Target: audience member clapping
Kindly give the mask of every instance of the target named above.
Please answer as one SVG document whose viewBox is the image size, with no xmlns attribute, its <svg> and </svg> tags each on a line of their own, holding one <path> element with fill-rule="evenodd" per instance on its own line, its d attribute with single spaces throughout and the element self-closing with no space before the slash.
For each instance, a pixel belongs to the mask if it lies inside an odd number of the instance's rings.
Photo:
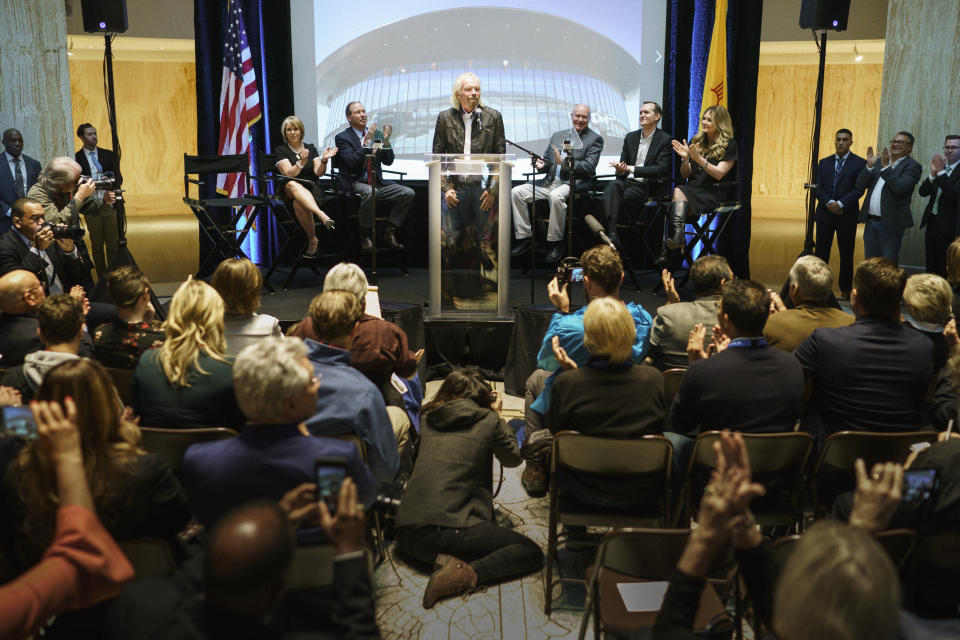
<svg viewBox="0 0 960 640">
<path fill-rule="evenodd" d="M 87 479 L 101 520 L 108 531 L 119 541 L 145 536 L 170 539 L 183 529 L 190 517 L 182 490 L 169 467 L 156 456 L 139 450 L 140 429 L 122 414 L 116 390 L 109 376 L 98 363 L 85 359 L 75 359 L 61 364 L 48 372 L 36 395 L 38 400 L 66 405 L 68 397 L 76 400 L 76 416 Z M 4 556 L 13 567 L 21 571 L 37 561 L 54 536 L 56 507 L 56 474 L 48 450 L 34 441 L 25 444 L 5 476 L 3 488 L 4 509 L 0 513 L 0 537 Z"/>
<path fill-rule="evenodd" d="M 46 299 L 38 310 L 38 336 L 46 349 L 27 354 L 24 358 L 24 363 L 6 371 L 0 379 L 0 385 L 10 386 L 19 391 L 23 402 L 31 401 L 47 372 L 59 364 L 68 360 L 77 359 L 82 336 L 85 317 L 81 301 L 67 294 L 56 294 Z"/>
<path fill-rule="evenodd" d="M 95 358 L 106 367 L 134 369 L 143 351 L 157 348 L 163 343 L 164 333 L 154 321 L 155 311 L 151 301 L 150 282 L 136 266 L 126 265 L 106 273 L 106 281 L 111 298 L 117 308 L 117 321 L 96 327 L 93 334 Z"/>
<path fill-rule="evenodd" d="M 535 543 L 525 536 L 495 523 L 490 473 L 492 453 L 507 467 L 517 466 L 521 461 L 518 445 L 513 433 L 500 416 L 502 399 L 477 372 L 458 368 L 446 378 L 434 398 L 424 406 L 419 452 L 404 498 L 397 515 L 397 553 L 419 567 L 434 569 L 423 596 L 423 606 L 429 609 L 439 600 L 471 591 L 479 586 L 497 583 L 536 571 L 542 566 L 543 553 Z"/>
<path fill-rule="evenodd" d="M 282 336 L 278 319 L 270 315 L 257 313 L 260 303 L 260 290 L 262 286 L 262 276 L 259 269 L 250 260 L 231 258 L 220 263 L 212 275 L 211 284 L 217 291 L 223 300 L 225 313 L 224 318 L 224 333 L 226 340 L 226 354 L 234 358 L 249 344 L 261 338 L 269 336 Z"/>
<path fill-rule="evenodd" d="M 772 432 L 793 430 L 800 415 L 803 392 L 803 373 L 793 356 L 768 345 L 762 335 L 770 308 L 770 295 L 764 287 L 750 280 L 733 280 L 724 284 L 722 297 L 718 305 L 714 344 L 718 353 L 710 357 L 703 343 L 707 328 L 699 324 L 690 333 L 688 351 L 690 363 L 671 406 L 671 431 L 692 436 L 709 429 L 730 428 L 752 432 Z"/>
<path fill-rule="evenodd" d="M 898 615 L 901 599 L 901 590 L 896 570 L 885 551 L 869 534 L 890 513 L 890 505 L 899 500 L 899 487 L 896 483 L 896 464 L 884 469 L 869 501 L 859 500 L 855 508 L 856 527 L 829 521 L 816 524 L 800 539 L 778 579 L 756 523 L 749 509 L 750 500 L 763 493 L 763 486 L 751 482 L 750 463 L 741 436 L 725 432 L 715 448 L 719 464 L 700 504 L 698 524 L 691 536 L 673 575 L 654 628 L 653 638 L 694 639 L 692 624 L 708 570 L 727 542 L 733 542 L 740 568 L 757 615 L 779 640 L 805 640 L 810 638 L 892 640 L 898 636 Z"/>
<path fill-rule="evenodd" d="M 662 270 L 661 277 L 667 297 L 667 304 L 658 308 L 650 335 L 649 361 L 659 369 L 686 368 L 689 363 L 686 349 L 690 330 L 697 324 L 712 326 L 716 321 L 716 304 L 719 300 L 723 284 L 733 279 L 733 274 L 726 259 L 718 254 L 699 257 L 690 267 L 689 278 L 694 290 L 695 300 L 682 303 L 669 270 Z M 707 347 L 712 340 L 712 336 L 707 336 Z"/>
<path fill-rule="evenodd" d="M 16 579 L 0 587 L 0 638 L 21 638 L 35 633 L 50 617 L 71 609 L 85 608 L 117 594 L 123 584 L 133 578 L 133 569 L 113 539 L 98 520 L 85 469 L 81 441 L 77 426 L 77 407 L 69 396 L 62 406 L 56 402 L 36 402 L 31 406 L 37 427 L 37 438 L 33 444 L 50 468 L 52 497 L 55 509 L 52 541 L 38 563 Z"/>
<path fill-rule="evenodd" d="M 189 279 L 178 287 L 171 301 L 168 316 L 164 324 L 165 340 L 160 348 L 143 352 L 136 367 L 131 384 L 133 407 L 143 426 L 171 428 L 231 427 L 240 428 L 245 422 L 234 395 L 231 360 L 226 359 L 223 318 L 223 301 L 211 286 L 201 281 Z"/>
<path fill-rule="evenodd" d="M 807 255 L 799 258 L 789 271 L 788 294 L 792 304 L 789 309 L 778 294 L 772 293 L 773 305 L 772 312 L 764 327 L 763 335 L 769 344 L 784 351 L 791 352 L 805 340 L 816 328 L 848 326 L 853 323 L 854 317 L 827 303 L 832 293 L 833 274 L 826 262 L 815 256 Z"/>
<path fill-rule="evenodd" d="M 299 339 L 268 337 L 246 347 L 238 357 L 233 369 L 234 384 L 241 407 L 249 422 L 236 438 L 194 445 L 187 450 L 183 464 L 183 479 L 192 511 L 201 523 L 210 527 L 232 508 L 253 499 L 278 500 L 297 485 L 314 480 L 314 462 L 321 457 L 339 457 L 344 459 L 347 473 L 358 485 L 363 504 L 372 505 L 377 493 L 377 483 L 353 444 L 336 439 L 311 436 L 303 423 L 315 412 L 317 391 L 326 381 L 315 376 L 304 345 Z M 323 536 L 314 525 L 297 533 L 301 542 L 317 542 Z"/>
</svg>

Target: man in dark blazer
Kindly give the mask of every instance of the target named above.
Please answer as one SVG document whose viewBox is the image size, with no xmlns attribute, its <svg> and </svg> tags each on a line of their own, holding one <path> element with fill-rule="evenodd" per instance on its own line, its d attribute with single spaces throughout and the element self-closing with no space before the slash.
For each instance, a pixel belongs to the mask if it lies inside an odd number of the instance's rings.
<svg viewBox="0 0 960 640">
<path fill-rule="evenodd" d="M 960 135 L 946 135 L 943 150 L 944 154 L 935 154 L 930 162 L 930 173 L 927 179 L 922 181 L 919 188 L 919 196 L 930 198 L 922 216 L 921 228 L 926 227 L 925 241 L 926 249 L 926 271 L 946 277 L 946 252 L 949 245 L 960 233 L 960 173 L 957 169 L 960 164 Z"/>
<path fill-rule="evenodd" d="M 546 258 L 546 262 L 557 262 L 561 258 L 559 248 L 564 235 L 567 201 L 570 194 L 570 167 L 562 156 L 565 141 L 572 137 L 571 129 L 564 129 L 553 134 L 542 159 L 532 160 L 536 173 L 544 172 L 545 176 L 534 187 L 527 183 L 513 188 L 511 194 L 515 235 L 523 242 L 512 251 L 513 256 L 523 255 L 533 247 L 532 229 L 527 205 L 535 200 L 548 199 L 550 209 L 547 240 L 552 247 Z M 573 128 L 579 138 L 580 146 L 572 145 L 574 188 L 578 193 L 590 188 L 603 147 L 603 138 L 595 131 L 589 128 L 590 116 L 590 106 L 583 104 L 576 104 L 570 116 Z"/>
<path fill-rule="evenodd" d="M 661 189 L 655 180 L 667 178 L 670 170 L 671 150 L 671 135 L 657 128 L 661 115 L 661 108 L 658 103 L 648 101 L 641 104 L 640 117 L 640 129 L 628 133 L 624 140 L 619 162 L 610 164 L 616 171 L 616 179 L 608 184 L 603 193 L 603 203 L 608 235 L 615 238 L 617 221 L 622 205 L 632 209 L 645 202 L 647 198 L 658 193 Z"/>
<path fill-rule="evenodd" d="M 18 130 L 11 128 L 3 132 L 2 143 L 4 148 L 3 161 L 4 168 L 0 168 L 0 234 L 6 233 L 11 227 L 10 210 L 14 201 L 25 196 L 27 192 L 36 181 L 41 170 L 41 166 L 38 161 L 23 154 L 23 140 L 22 135 Z"/>
<path fill-rule="evenodd" d="M 899 131 L 891 141 L 889 150 L 885 146 L 878 155 L 874 155 L 872 146 L 867 149 L 866 165 L 857 178 L 855 185 L 858 190 L 867 190 L 867 198 L 857 220 L 866 223 L 864 233 L 865 258 L 884 257 L 897 264 L 904 230 L 914 224 L 910 208 L 910 202 L 914 188 L 921 178 L 922 166 L 910 157 L 915 137 L 907 131 Z"/>
<path fill-rule="evenodd" d="M 688 352 L 691 363 L 684 376 L 673 402 L 670 414 L 671 431 L 692 437 L 709 429 L 726 428 L 749 432 L 781 432 L 793 430 L 801 411 L 804 388 L 802 371 L 794 356 L 768 345 L 761 335 L 769 313 L 771 297 L 766 288 L 754 281 L 738 279 L 725 282 L 716 316 L 722 332 L 729 340 L 718 346 L 719 353 L 707 358 L 702 339 L 711 328 L 698 325 L 691 331 Z"/>
<path fill-rule="evenodd" d="M 821 438 L 841 430 L 855 430 L 892 432 L 913 430 L 921 426 L 923 418 L 923 402 L 933 370 L 933 346 L 928 337 L 900 322 L 900 305 L 906 278 L 906 272 L 885 258 L 874 257 L 861 263 L 854 274 L 850 303 L 857 320 L 847 327 L 817 328 L 794 352 L 807 378 L 812 380 L 812 395 L 802 422 L 802 428 Z"/>
<path fill-rule="evenodd" d="M 382 128 L 383 140 L 378 149 L 374 150 L 377 123 L 367 127 L 367 115 L 364 105 L 356 100 L 346 106 L 346 115 L 349 126 L 334 137 L 338 152 L 332 160 L 339 171 L 337 185 L 339 191 L 359 194 L 361 198 L 359 213 L 362 239 L 360 248 L 370 251 L 373 247 L 374 217 L 372 191 L 368 175 L 367 156 L 373 154 L 372 168 L 375 173 L 376 197 L 377 204 L 392 204 L 386 227 L 383 231 L 383 240 L 389 248 L 403 249 L 396 237 L 396 232 L 403 224 L 414 201 L 414 191 L 406 186 L 383 180 L 382 165 L 392 166 L 395 155 L 390 143 L 392 128 L 389 123 Z"/>
<path fill-rule="evenodd" d="M 46 298 L 43 286 L 32 272 L 20 269 L 11 271 L 0 276 L 0 366 L 7 368 L 23 364 L 24 356 L 43 348 L 37 331 L 39 327 L 37 311 Z"/>
<path fill-rule="evenodd" d="M 853 140 L 851 130 L 843 128 L 837 131 L 835 137 L 835 154 L 821 159 L 817 169 L 815 196 L 817 201 L 814 219 L 816 224 L 815 255 L 825 262 L 829 262 L 834 234 L 836 234 L 840 264 L 838 284 L 843 297 L 848 297 L 851 288 L 857 223 L 859 212 L 859 200 L 864 191 L 856 188 L 857 178 L 866 165 L 866 161 L 849 150 Z"/>
<path fill-rule="evenodd" d="M 79 284 L 85 275 L 83 264 L 73 240 L 66 238 L 54 238 L 52 228 L 43 228 L 44 214 L 41 203 L 31 198 L 22 198 L 15 201 L 11 210 L 13 228 L 0 238 L 0 274 L 22 269 L 34 273 L 43 285 L 48 294 L 69 293 L 73 286 Z"/>
<path fill-rule="evenodd" d="M 91 250 L 90 255 L 93 261 L 99 278 L 106 275 L 108 260 L 112 258 L 118 247 L 117 213 L 115 208 L 116 194 L 112 191 L 98 191 L 84 203 L 80 210 L 84 218 Z M 112 172 L 119 187 L 122 182 L 114 153 L 110 150 L 97 147 L 98 139 L 96 127 L 89 123 L 83 123 L 76 129 L 83 146 L 75 154 L 75 159 L 80 166 L 82 175 L 98 180 L 108 172 Z"/>
</svg>

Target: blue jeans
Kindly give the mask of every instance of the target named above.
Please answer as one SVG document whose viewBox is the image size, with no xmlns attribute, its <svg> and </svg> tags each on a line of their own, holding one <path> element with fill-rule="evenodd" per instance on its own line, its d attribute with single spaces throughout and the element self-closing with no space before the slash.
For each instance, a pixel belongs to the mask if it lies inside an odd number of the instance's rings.
<svg viewBox="0 0 960 640">
<path fill-rule="evenodd" d="M 864 232 L 864 246 L 865 258 L 880 257 L 886 258 L 898 264 L 901 244 L 904 231 L 902 227 L 885 223 L 874 218 L 868 218 Z"/>
</svg>

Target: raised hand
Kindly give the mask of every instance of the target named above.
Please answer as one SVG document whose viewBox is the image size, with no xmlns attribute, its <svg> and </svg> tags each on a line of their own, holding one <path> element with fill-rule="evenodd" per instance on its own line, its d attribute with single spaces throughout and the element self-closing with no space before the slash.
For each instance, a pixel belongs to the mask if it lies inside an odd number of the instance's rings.
<svg viewBox="0 0 960 640">
<path fill-rule="evenodd" d="M 563 283 L 562 288 L 557 278 L 557 277 L 552 278 L 547 287 L 548 297 L 552 304 L 560 311 L 568 314 L 570 306 L 568 291 L 568 283 Z"/>
<path fill-rule="evenodd" d="M 866 158 L 867 166 L 872 169 L 879 158 L 878 156 L 874 154 L 874 150 L 872 146 L 868 146 L 866 153 Z"/>
<path fill-rule="evenodd" d="M 880 152 L 881 162 L 882 167 L 889 166 L 891 159 L 890 153 L 888 148 L 884 147 Z"/>
<path fill-rule="evenodd" d="M 578 368 L 576 362 L 571 359 L 563 347 L 560 346 L 558 336 L 553 336 L 551 340 L 551 345 L 554 356 L 564 370 L 570 370 Z"/>
<path fill-rule="evenodd" d="M 689 156 L 689 148 L 685 139 L 681 142 L 674 139 L 671 143 L 673 149 L 676 154 L 684 161 L 688 160 Z"/>
<path fill-rule="evenodd" d="M 337 556 L 361 550 L 366 532 L 366 522 L 362 504 L 357 503 L 357 486 L 350 476 L 344 478 L 338 496 L 336 516 L 331 515 L 324 501 L 319 501 L 318 506 L 321 525 L 326 532 L 335 549 Z"/>
<path fill-rule="evenodd" d="M 703 324 L 697 322 L 691 330 L 688 337 L 688 341 L 686 349 L 688 355 L 688 359 L 691 364 L 698 360 L 708 358 L 708 353 L 704 347 L 704 339 L 706 334 L 706 330 Z"/>
<path fill-rule="evenodd" d="M 680 302 L 680 297 L 676 289 L 675 283 L 671 273 L 666 269 L 661 270 L 661 279 L 667 300 L 667 304 L 670 304 Z"/>
<path fill-rule="evenodd" d="M 868 478 L 864 459 L 857 459 L 855 463 L 857 486 L 854 498 L 854 504 L 849 521 L 849 525 L 861 528 L 870 533 L 875 533 L 885 528 L 900 502 L 903 476 L 903 465 L 891 462 L 875 464 Z"/>
<path fill-rule="evenodd" d="M 338 153 L 339 148 L 335 146 L 333 147 L 327 147 L 324 151 L 322 158 L 323 161 L 327 161 Z"/>
<path fill-rule="evenodd" d="M 945 168 L 946 164 L 945 158 L 941 154 L 935 153 L 930 162 L 930 170 L 931 174 L 935 175 L 941 171 Z"/>
</svg>

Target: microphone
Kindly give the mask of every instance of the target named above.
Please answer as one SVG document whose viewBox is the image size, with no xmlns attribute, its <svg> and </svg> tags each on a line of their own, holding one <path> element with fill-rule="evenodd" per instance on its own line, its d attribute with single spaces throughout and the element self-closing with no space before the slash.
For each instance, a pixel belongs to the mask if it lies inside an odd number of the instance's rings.
<svg viewBox="0 0 960 640">
<path fill-rule="evenodd" d="M 482 125 L 482 108 L 479 106 L 477 106 L 474 112 L 476 117 L 476 121 L 479 132 L 483 130 Z"/>
<path fill-rule="evenodd" d="M 584 216 L 584 220 L 590 230 L 606 244 L 617 252 L 617 248 L 610 237 L 606 233 L 603 227 L 593 215 L 587 214 L 589 215 Z"/>
</svg>

